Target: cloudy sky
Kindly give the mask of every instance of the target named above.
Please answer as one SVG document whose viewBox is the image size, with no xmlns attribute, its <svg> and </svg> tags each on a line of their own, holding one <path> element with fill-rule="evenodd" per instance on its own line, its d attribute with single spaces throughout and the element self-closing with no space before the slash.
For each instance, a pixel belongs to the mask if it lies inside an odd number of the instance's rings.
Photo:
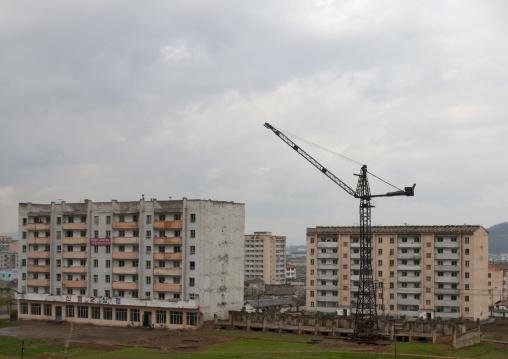
<svg viewBox="0 0 508 359">
<path fill-rule="evenodd" d="M 287 236 L 290 244 L 304 244 L 306 227 L 358 224 L 358 202 L 309 164 L 262 125 L 266 122 L 366 165 L 372 173 L 401 188 L 417 183 L 415 196 L 377 199 L 372 221 L 373 225 L 430 224 L 480 224 L 486 227 L 508 220 L 508 105 L 508 48 L 506 44 L 508 3 L 496 1 L 219 1 L 17 1 L 0 1 L 0 232 L 16 232 L 18 202 L 47 203 L 61 199 L 75 203 L 87 198 L 94 201 L 139 200 L 144 193 L 146 198 L 168 199 L 195 198 L 241 202 L 246 204 L 246 232 L 267 231 Z M 360 166 L 302 143 L 302 147 L 354 189 Z M 372 193 L 383 193 L 393 189 L 371 177 Z"/>
</svg>

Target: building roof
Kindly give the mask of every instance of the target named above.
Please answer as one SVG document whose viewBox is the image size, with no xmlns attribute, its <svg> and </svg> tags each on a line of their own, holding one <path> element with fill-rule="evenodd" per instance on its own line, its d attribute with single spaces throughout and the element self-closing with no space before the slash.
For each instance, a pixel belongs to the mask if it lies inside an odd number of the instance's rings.
<svg viewBox="0 0 508 359">
<path fill-rule="evenodd" d="M 480 225 L 448 225 L 444 226 L 432 225 L 413 226 L 409 225 L 407 226 L 372 226 L 371 229 L 373 234 L 422 234 L 426 233 L 431 234 L 440 234 L 444 235 L 449 234 L 471 234 L 483 227 Z M 307 235 L 334 234 L 359 234 L 360 230 L 360 227 L 330 227 L 318 227 L 312 228 L 307 228 Z"/>
<path fill-rule="evenodd" d="M 289 264 L 286 263 L 286 268 L 289 269 L 296 268 L 296 266 Z"/>
<path fill-rule="evenodd" d="M 251 305 L 255 308 L 258 308 L 258 303 L 260 308 L 273 307 L 277 306 L 288 305 L 293 305 L 295 304 L 293 299 L 268 299 L 259 300 L 259 301 L 256 299 L 252 300 L 248 300 L 245 302 Z"/>
</svg>

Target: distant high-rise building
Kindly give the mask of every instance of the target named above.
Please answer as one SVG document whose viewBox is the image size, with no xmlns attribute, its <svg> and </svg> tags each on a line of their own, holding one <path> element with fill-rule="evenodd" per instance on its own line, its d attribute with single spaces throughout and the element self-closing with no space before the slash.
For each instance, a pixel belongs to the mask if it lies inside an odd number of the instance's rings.
<svg viewBox="0 0 508 359">
<path fill-rule="evenodd" d="M 17 241 L 13 241 L 11 236 L 0 236 L 0 270 L 8 270 L 17 268 L 18 260 Z"/>
<path fill-rule="evenodd" d="M 267 284 L 285 284 L 286 262 L 286 237 L 272 235 L 271 232 L 254 232 L 254 235 L 245 235 L 245 280 L 251 280 L 256 278 L 261 279 Z"/>
<path fill-rule="evenodd" d="M 18 285 L 19 315 L 20 319 L 59 320 L 71 319 L 75 322 L 125 326 L 127 322 L 179 329 L 196 329 L 201 319 L 210 320 L 216 315 L 225 318 L 230 310 L 241 310 L 243 303 L 244 258 L 243 240 L 245 217 L 245 204 L 207 200 L 184 200 L 159 201 L 155 199 L 130 202 L 94 202 L 87 200 L 82 203 L 19 204 L 20 271 Z"/>
<path fill-rule="evenodd" d="M 489 314 L 488 257 L 488 232 L 481 226 L 464 225 L 460 226 L 410 226 L 372 227 L 372 265 L 373 275 L 377 284 L 377 313 L 386 315 L 428 318 L 464 318 L 485 319 Z M 307 229 L 307 310 L 321 312 L 336 312 L 340 315 L 348 315 L 356 311 L 356 302 L 360 272 L 360 244 L 358 227 L 317 227 Z"/>
</svg>

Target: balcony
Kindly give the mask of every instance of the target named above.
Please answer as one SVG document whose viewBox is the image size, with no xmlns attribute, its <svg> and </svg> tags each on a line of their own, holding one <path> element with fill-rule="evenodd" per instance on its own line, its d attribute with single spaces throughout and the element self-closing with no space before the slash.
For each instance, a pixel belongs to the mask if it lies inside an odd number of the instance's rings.
<svg viewBox="0 0 508 359">
<path fill-rule="evenodd" d="M 435 242 L 434 245 L 435 248 L 459 248 L 459 244 L 458 242 L 444 241 L 442 242 Z"/>
<path fill-rule="evenodd" d="M 441 306 L 450 307 L 459 307 L 460 305 L 460 301 L 458 300 L 439 300 L 436 298 L 434 303 L 435 307 Z"/>
<path fill-rule="evenodd" d="M 138 245 L 139 243 L 139 237 L 114 237 L 112 241 L 113 244 L 116 245 Z"/>
<path fill-rule="evenodd" d="M 113 267 L 112 272 L 114 274 L 130 275 L 134 275 L 138 274 L 139 270 L 139 267 Z"/>
<path fill-rule="evenodd" d="M 88 240 L 87 237 L 65 237 L 62 239 L 62 243 L 65 245 L 86 245 L 88 244 Z"/>
<path fill-rule="evenodd" d="M 350 277 L 351 281 L 359 281 L 359 277 L 361 276 L 352 274 Z"/>
<path fill-rule="evenodd" d="M 45 287 L 49 287 L 50 285 L 50 280 L 48 279 L 28 279 L 27 281 L 27 285 L 30 286 Z"/>
<path fill-rule="evenodd" d="M 176 245 L 180 245 L 182 244 L 182 240 L 181 237 L 155 237 L 153 240 L 154 245 L 169 245 L 171 244 Z"/>
<path fill-rule="evenodd" d="M 62 228 L 65 230 L 86 230 L 87 228 L 87 224 L 86 222 L 82 222 L 80 223 L 66 223 L 62 224 Z"/>
<path fill-rule="evenodd" d="M 113 252 L 112 255 L 112 259 L 125 260 L 125 259 L 130 260 L 128 259 L 134 260 L 139 258 L 139 253 L 137 252 Z"/>
<path fill-rule="evenodd" d="M 154 283 L 153 287 L 154 291 L 161 292 L 170 292 L 177 293 L 181 292 L 181 285 L 179 284 L 158 283 Z"/>
<path fill-rule="evenodd" d="M 338 248 L 338 242 L 318 242 L 317 245 L 318 248 Z"/>
<path fill-rule="evenodd" d="M 438 295 L 439 294 L 460 295 L 460 290 L 457 288 L 435 288 L 434 290 L 434 294 Z M 463 292 L 466 293 L 468 292 Z"/>
<path fill-rule="evenodd" d="M 333 285 L 329 284 L 331 285 L 317 285 L 317 290 L 320 291 L 337 291 L 338 289 L 338 285 Z"/>
<path fill-rule="evenodd" d="M 48 265 L 28 265 L 27 268 L 27 272 L 44 273 L 49 273 L 50 271 L 50 266 Z"/>
<path fill-rule="evenodd" d="M 113 229 L 138 229 L 139 227 L 139 222 L 113 222 L 113 226 L 112 224 Z"/>
<path fill-rule="evenodd" d="M 331 296 L 318 296 L 317 298 L 318 302 L 332 302 L 336 304 L 338 303 L 338 296 L 333 296 L 329 295 Z"/>
<path fill-rule="evenodd" d="M 402 243 L 404 242 L 399 242 L 397 245 L 398 248 L 421 248 L 421 243 L 417 242 L 408 242 Z"/>
<path fill-rule="evenodd" d="M 437 265 L 434 267 L 434 271 L 447 271 L 458 272 L 460 269 L 458 265 Z"/>
<path fill-rule="evenodd" d="M 422 288 L 406 288 L 401 287 L 397 288 L 397 293 L 406 294 L 419 294 L 422 292 Z"/>
<path fill-rule="evenodd" d="M 459 253 L 436 253 L 435 255 L 435 259 L 438 260 L 458 260 L 459 258 Z"/>
<path fill-rule="evenodd" d="M 49 237 L 28 237 L 27 242 L 28 244 L 43 245 L 47 245 L 51 244 L 51 238 Z"/>
<path fill-rule="evenodd" d="M 154 220 L 154 228 L 155 230 L 174 229 L 181 229 L 182 227 L 182 221 L 180 220 L 164 221 L 160 221 L 156 220 L 155 222 Z"/>
<path fill-rule="evenodd" d="M 399 276 L 397 279 L 398 282 L 415 282 L 419 283 L 422 281 L 422 277 L 418 276 Z"/>
<path fill-rule="evenodd" d="M 420 305 L 420 299 L 411 299 L 407 298 L 407 299 L 398 298 L 397 300 L 397 304 L 400 305 Z"/>
<path fill-rule="evenodd" d="M 70 267 L 62 267 L 62 271 L 63 273 L 82 274 L 86 274 L 87 272 L 87 267 L 85 266 L 72 266 Z"/>
<path fill-rule="evenodd" d="M 182 254 L 181 252 L 173 253 L 160 252 L 158 253 L 154 253 L 153 255 L 153 259 L 156 260 L 182 260 Z"/>
<path fill-rule="evenodd" d="M 48 251 L 29 251 L 27 254 L 28 259 L 29 258 L 38 259 L 49 259 L 50 257 L 50 252 Z"/>
<path fill-rule="evenodd" d="M 350 256 L 351 259 L 359 259 L 360 257 L 360 253 L 351 253 Z"/>
<path fill-rule="evenodd" d="M 440 317 L 441 318 L 459 318 L 460 316 L 458 311 L 456 312 L 439 312 L 435 311 L 435 314 L 434 314 L 436 318 Z"/>
<path fill-rule="evenodd" d="M 317 279 L 320 280 L 338 280 L 338 275 L 322 275 L 318 274 Z"/>
<path fill-rule="evenodd" d="M 414 260 L 420 260 L 421 258 L 421 254 L 409 253 L 398 253 L 397 255 L 397 259 Z"/>
<path fill-rule="evenodd" d="M 87 286 L 87 281 L 85 280 L 66 280 L 62 281 L 62 286 L 66 288 L 86 288 Z"/>
<path fill-rule="evenodd" d="M 337 308 L 336 306 L 332 307 L 322 307 L 318 306 L 317 309 L 318 312 L 329 313 L 335 313 L 337 312 Z"/>
<path fill-rule="evenodd" d="M 338 268 L 338 264 L 322 264 L 318 263 L 317 266 L 318 269 L 321 270 L 337 270 Z"/>
<path fill-rule="evenodd" d="M 86 259 L 87 257 L 87 252 L 75 251 L 77 252 L 71 251 L 63 251 L 62 253 L 62 257 L 65 259 Z"/>
<path fill-rule="evenodd" d="M 421 271 L 421 265 L 398 265 L 397 268 L 398 271 Z"/>
<path fill-rule="evenodd" d="M 154 275 L 171 276 L 180 276 L 182 271 L 181 270 L 180 268 L 175 268 L 155 267 L 154 270 Z"/>
<path fill-rule="evenodd" d="M 138 283 L 136 282 L 125 282 L 113 281 L 112 286 L 113 289 L 116 290 L 138 290 Z"/>
<path fill-rule="evenodd" d="M 318 253 L 317 256 L 318 259 L 336 259 L 338 258 L 338 254 L 336 253 Z"/>
<path fill-rule="evenodd" d="M 458 277 L 446 276 L 436 276 L 435 275 L 434 280 L 436 283 L 459 283 L 459 281 L 460 281 Z"/>
<path fill-rule="evenodd" d="M 50 230 L 50 223 L 28 223 L 27 226 L 27 230 L 30 231 L 46 231 Z"/>
</svg>

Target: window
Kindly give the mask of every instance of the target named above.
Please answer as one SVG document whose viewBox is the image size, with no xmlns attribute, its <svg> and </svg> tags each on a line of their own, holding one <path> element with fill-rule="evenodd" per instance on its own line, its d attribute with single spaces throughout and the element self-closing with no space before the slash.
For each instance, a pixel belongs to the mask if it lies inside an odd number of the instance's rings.
<svg viewBox="0 0 508 359">
<path fill-rule="evenodd" d="M 149 253 L 151 253 L 151 248 L 152 250 L 151 246 L 146 246 L 146 251 L 147 255 Z"/>
<path fill-rule="evenodd" d="M 110 283 L 110 275 L 106 275 L 105 277 L 105 281 L 106 283 Z"/>
<path fill-rule="evenodd" d="M 130 309 L 130 321 L 135 322 L 139 322 L 140 320 L 140 310 L 138 309 Z"/>
<path fill-rule="evenodd" d="M 97 268 L 98 266 L 98 261 L 99 263 L 98 259 L 94 259 L 93 263 L 93 267 Z"/>
<path fill-rule="evenodd" d="M 190 287 L 194 287 L 195 285 L 195 278 L 191 277 L 189 279 L 189 285 Z"/>
<path fill-rule="evenodd" d="M 151 261 L 146 261 L 145 265 L 146 269 L 151 269 Z"/>
<path fill-rule="evenodd" d="M 152 216 L 150 215 L 146 215 L 146 224 L 151 224 L 152 220 Z"/>
<path fill-rule="evenodd" d="M 78 306 L 77 309 L 77 317 L 80 318 L 88 318 L 88 306 Z"/>
<path fill-rule="evenodd" d="M 111 261 L 110 260 L 106 260 L 106 261 L 105 265 L 106 263 L 106 268 L 110 268 L 111 266 Z"/>
<path fill-rule="evenodd" d="M 465 302 L 469 302 L 469 296 L 465 296 Z"/>
<path fill-rule="evenodd" d="M 196 238 L 195 234 L 195 230 L 190 230 L 190 238 Z"/>
<path fill-rule="evenodd" d="M 168 324 L 183 324 L 183 317 L 182 312 L 176 311 L 170 311 L 170 323 Z"/>
<path fill-rule="evenodd" d="M 311 259 L 310 261 L 310 265 L 314 265 L 314 259 Z"/>
<path fill-rule="evenodd" d="M 469 249 L 465 249 L 465 255 L 469 255 L 470 253 L 469 254 Z"/>
<path fill-rule="evenodd" d="M 390 277 L 394 277 L 394 271 L 390 271 Z"/>
<path fill-rule="evenodd" d="M 195 223 L 196 221 L 196 214 L 192 213 L 190 215 L 190 221 L 191 223 Z"/>
<path fill-rule="evenodd" d="M 310 291 L 310 297 L 314 297 L 315 296 L 315 292 L 314 291 Z"/>
<path fill-rule="evenodd" d="M 106 216 L 106 224 L 111 224 L 111 216 Z"/>
<path fill-rule="evenodd" d="M 383 275 L 383 272 L 382 271 L 378 271 L 378 276 L 380 279 Z"/>
<path fill-rule="evenodd" d="M 156 310 L 156 323 L 161 324 L 165 324 L 167 320 L 166 317 L 166 311 L 164 310 Z"/>
<path fill-rule="evenodd" d="M 106 238 L 111 238 L 111 231 L 110 230 L 106 230 Z M 107 253 L 109 253 L 108 251 Z"/>
<path fill-rule="evenodd" d="M 41 304 L 39 303 L 31 303 L 30 308 L 30 314 L 33 315 L 41 315 Z"/>
<path fill-rule="evenodd" d="M 382 242 L 382 238 L 378 238 L 378 243 L 381 244 Z"/>
<path fill-rule="evenodd" d="M 106 320 L 112 320 L 112 308 L 110 307 L 104 307 L 103 310 L 103 319 Z"/>
<path fill-rule="evenodd" d="M 187 312 L 186 315 L 186 323 L 187 325 L 196 326 L 198 325 L 197 318 L 198 318 L 197 313 L 191 312 Z"/>
<path fill-rule="evenodd" d="M 94 275 L 93 278 L 94 283 L 98 283 L 98 275 Z"/>
<path fill-rule="evenodd" d="M 70 318 L 74 317 L 74 309 L 75 309 L 73 305 L 66 305 L 66 317 Z"/>
<path fill-rule="evenodd" d="M 378 249 L 378 255 L 382 255 L 382 249 Z"/>
<path fill-rule="evenodd" d="M 189 254 L 190 253 L 192 255 L 196 253 L 196 249 L 195 246 L 190 246 Z"/>
<path fill-rule="evenodd" d="M 196 262 L 192 261 L 188 264 L 190 264 L 190 270 L 195 270 L 195 263 Z"/>
<path fill-rule="evenodd" d="M 115 320 L 118 321 L 127 321 L 127 309 L 125 308 L 116 308 L 115 311 Z"/>
<path fill-rule="evenodd" d="M 152 277 L 149 276 L 145 277 L 146 284 L 151 284 L 151 278 Z"/>
<path fill-rule="evenodd" d="M 99 320 L 100 318 L 100 307 L 91 307 L 91 319 L 95 319 Z"/>
<path fill-rule="evenodd" d="M 465 290 L 469 290 L 470 288 L 469 284 L 465 284 Z"/>
<path fill-rule="evenodd" d="M 382 264 L 382 260 L 378 260 L 378 266 L 382 266 L 383 262 Z"/>
<path fill-rule="evenodd" d="M 44 312 L 44 315 L 47 316 L 52 316 L 52 305 L 50 304 L 44 304 L 43 308 Z"/>
<path fill-rule="evenodd" d="M 394 260 L 390 260 L 389 264 L 390 266 L 394 266 Z"/>
<path fill-rule="evenodd" d="M 470 278 L 469 273 L 470 272 L 465 272 L 465 278 Z"/>
<path fill-rule="evenodd" d="M 310 243 L 312 244 L 316 241 L 315 240 L 312 236 L 310 239 Z"/>
<path fill-rule="evenodd" d="M 469 267 L 470 265 L 470 261 L 465 261 L 465 267 Z"/>
<path fill-rule="evenodd" d="M 465 244 L 469 244 L 470 242 L 469 237 L 465 237 L 465 241 L 464 239 Z"/>
</svg>

